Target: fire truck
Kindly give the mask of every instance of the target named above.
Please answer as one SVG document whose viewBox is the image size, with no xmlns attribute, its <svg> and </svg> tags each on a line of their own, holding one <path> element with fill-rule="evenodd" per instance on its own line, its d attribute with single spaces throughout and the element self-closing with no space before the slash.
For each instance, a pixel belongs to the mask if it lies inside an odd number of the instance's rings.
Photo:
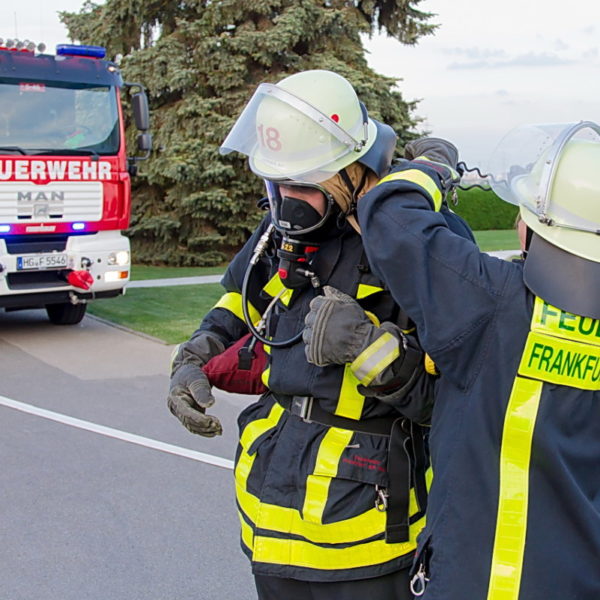
<svg viewBox="0 0 600 600">
<path fill-rule="evenodd" d="M 90 300 L 123 295 L 130 273 L 130 244 L 123 232 L 129 225 L 131 202 L 131 178 L 136 172 L 138 161 L 148 157 L 152 145 L 147 97 L 142 85 L 123 81 L 118 65 L 105 59 L 105 49 L 98 46 L 58 44 L 55 55 L 46 54 L 43 45 L 0 40 L 0 307 L 8 311 L 29 308 L 45 308 L 51 323 L 64 325 L 80 323 Z M 138 132 L 136 156 L 127 156 L 122 96 L 128 98 Z"/>
</svg>

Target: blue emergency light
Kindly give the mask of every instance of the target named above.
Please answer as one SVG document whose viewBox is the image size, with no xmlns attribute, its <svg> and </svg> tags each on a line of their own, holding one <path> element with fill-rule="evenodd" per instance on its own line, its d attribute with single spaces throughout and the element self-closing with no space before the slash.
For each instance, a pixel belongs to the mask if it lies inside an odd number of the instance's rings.
<svg viewBox="0 0 600 600">
<path fill-rule="evenodd" d="M 11 226 L 9 225 L 0 225 L 0 233 L 9 233 L 11 229 Z"/>
<path fill-rule="evenodd" d="M 78 222 L 72 224 L 72 229 L 76 231 L 80 231 L 85 229 L 85 223 Z"/>
<path fill-rule="evenodd" d="M 88 45 L 60 44 L 56 46 L 56 54 L 62 56 L 76 56 L 101 59 L 106 56 L 106 48 L 98 46 Z"/>
</svg>

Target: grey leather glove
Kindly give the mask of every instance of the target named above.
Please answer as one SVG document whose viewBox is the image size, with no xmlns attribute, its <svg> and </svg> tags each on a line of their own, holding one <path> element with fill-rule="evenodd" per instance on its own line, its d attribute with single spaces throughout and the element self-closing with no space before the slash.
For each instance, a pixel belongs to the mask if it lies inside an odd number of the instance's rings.
<svg viewBox="0 0 600 600">
<path fill-rule="evenodd" d="M 381 385 L 386 373 L 391 373 L 390 366 L 394 361 L 404 358 L 403 336 L 399 328 L 391 323 L 384 323 L 379 327 L 374 324 L 359 304 L 351 297 L 330 286 L 324 286 L 324 296 L 318 296 L 311 301 L 310 311 L 305 318 L 305 328 L 303 332 L 303 340 L 305 344 L 305 352 L 308 362 L 320 366 L 335 364 L 350 364 L 352 370 L 363 386 Z"/>
<path fill-rule="evenodd" d="M 218 419 L 214 416 L 205 414 L 205 410 L 214 404 L 215 400 L 211 390 L 211 386 L 201 367 L 211 358 L 224 351 L 225 347 L 221 340 L 206 333 L 201 333 L 178 347 L 172 365 L 171 381 L 167 403 L 169 409 L 190 432 L 207 437 L 212 437 L 222 434 L 222 427 Z"/>
<path fill-rule="evenodd" d="M 205 410 L 214 404 L 215 400 L 212 394 L 210 385 L 206 376 L 199 366 L 189 364 L 181 366 L 172 377 L 167 403 L 172 414 L 177 417 L 184 427 L 192 433 L 208 437 L 212 437 L 222 434 L 222 427 L 217 417 L 205 414 Z"/>
<path fill-rule="evenodd" d="M 424 137 L 407 143 L 405 147 L 405 159 L 412 160 L 422 156 L 426 156 L 428 160 L 440 163 L 450 167 L 456 169 L 458 161 L 458 149 L 450 142 L 441 138 L 429 137 Z"/>
</svg>

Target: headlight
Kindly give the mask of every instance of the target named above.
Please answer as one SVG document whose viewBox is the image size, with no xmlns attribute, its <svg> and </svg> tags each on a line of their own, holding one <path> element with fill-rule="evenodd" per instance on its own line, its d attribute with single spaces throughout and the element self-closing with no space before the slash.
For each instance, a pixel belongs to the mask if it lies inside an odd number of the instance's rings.
<svg viewBox="0 0 600 600">
<path fill-rule="evenodd" d="M 115 253 L 110 253 L 107 260 L 108 265 L 116 265 L 123 266 L 129 264 L 130 259 L 130 255 L 128 251 L 119 251 Z"/>
</svg>

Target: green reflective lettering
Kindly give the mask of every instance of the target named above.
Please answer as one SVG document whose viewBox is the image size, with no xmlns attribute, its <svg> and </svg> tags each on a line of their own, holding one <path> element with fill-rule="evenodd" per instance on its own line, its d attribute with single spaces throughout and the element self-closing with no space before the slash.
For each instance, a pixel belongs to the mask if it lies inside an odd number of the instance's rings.
<svg viewBox="0 0 600 600">
<path fill-rule="evenodd" d="M 539 361 L 539 368 L 549 372 L 550 369 L 550 359 L 553 354 L 553 348 L 550 346 L 544 345 L 544 350 L 543 348 L 542 354 Z M 546 367 L 541 366 L 546 363 Z"/>
<path fill-rule="evenodd" d="M 545 325 L 546 317 L 547 316 L 556 316 L 559 314 L 555 311 L 551 310 L 549 305 L 545 302 L 543 302 L 542 309 L 541 319 L 541 323 Z"/>
<path fill-rule="evenodd" d="M 560 317 L 558 327 L 565 330 L 570 331 L 575 331 L 575 327 L 567 324 L 566 321 L 571 320 L 577 319 L 575 315 L 562 311 L 561 310 Z"/>
</svg>

